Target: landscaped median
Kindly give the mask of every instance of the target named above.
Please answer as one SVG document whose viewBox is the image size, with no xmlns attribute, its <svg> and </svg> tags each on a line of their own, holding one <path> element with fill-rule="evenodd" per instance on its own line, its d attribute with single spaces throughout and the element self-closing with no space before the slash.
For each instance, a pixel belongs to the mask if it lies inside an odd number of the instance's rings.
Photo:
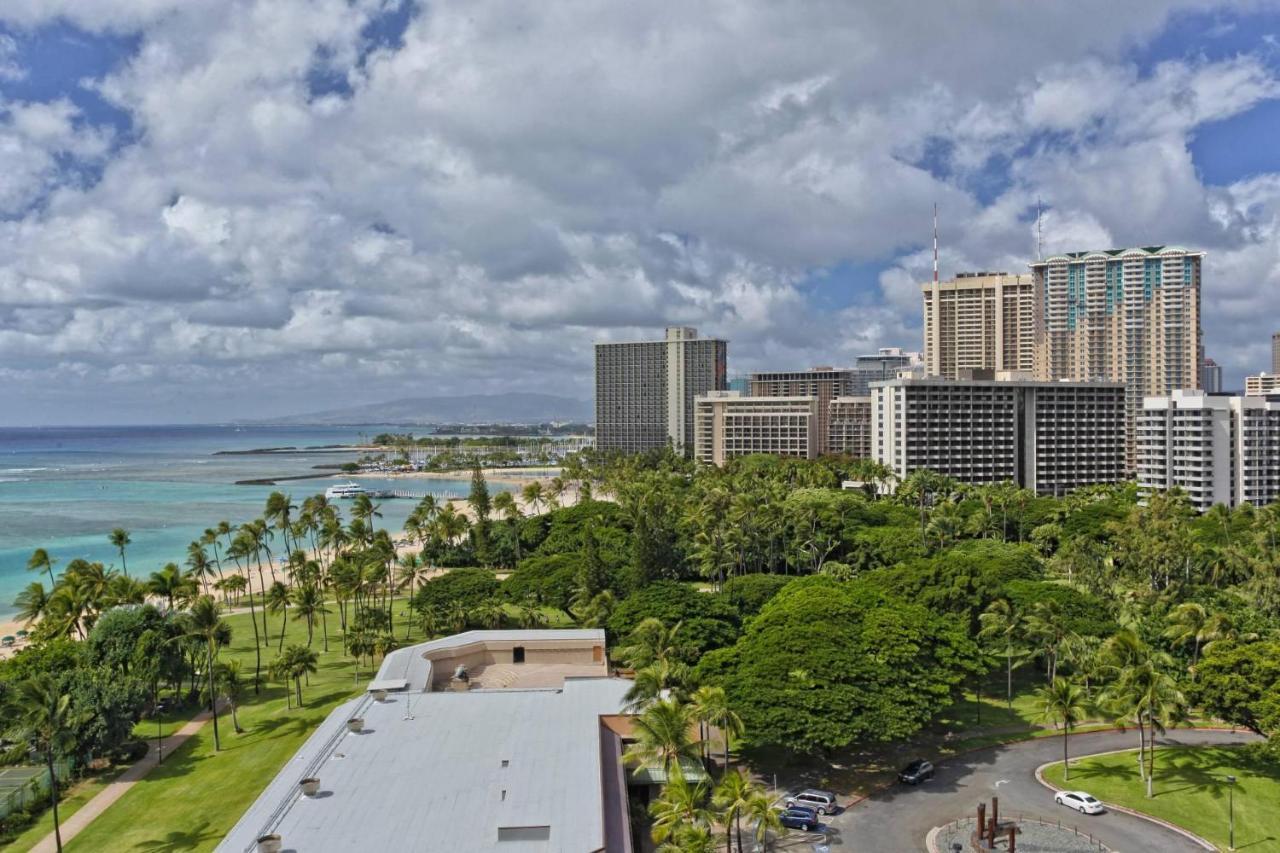
<svg viewBox="0 0 1280 853">
<path fill-rule="evenodd" d="M 1194 837 L 1209 849 L 1227 849 L 1229 840 L 1229 811 L 1234 810 L 1236 850 L 1246 849 L 1255 853 L 1280 853 L 1280 767 L 1253 758 L 1250 753 L 1238 747 L 1158 747 L 1155 757 L 1154 797 L 1147 798 L 1145 784 L 1139 775 L 1135 749 L 1071 759 L 1069 780 L 1064 780 L 1062 761 L 1046 765 L 1037 770 L 1037 779 L 1055 789 L 1084 790 L 1103 801 L 1109 807 L 1150 819 Z M 1236 777 L 1234 791 L 1227 779 L 1228 775 Z"/>
</svg>

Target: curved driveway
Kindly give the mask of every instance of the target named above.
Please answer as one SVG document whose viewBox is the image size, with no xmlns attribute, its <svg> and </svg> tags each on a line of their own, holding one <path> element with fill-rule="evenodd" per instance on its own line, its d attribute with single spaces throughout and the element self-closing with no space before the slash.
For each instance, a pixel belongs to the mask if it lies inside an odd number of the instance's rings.
<svg viewBox="0 0 1280 853">
<path fill-rule="evenodd" d="M 843 849 L 863 853 L 901 853 L 923 850 L 926 835 L 932 827 L 975 814 L 977 804 L 999 795 L 1001 815 L 1021 813 L 1077 825 L 1117 852 L 1158 851 L 1170 853 L 1203 853 L 1203 848 L 1180 835 L 1148 821 L 1115 812 L 1094 816 L 1080 815 L 1055 804 L 1051 792 L 1034 779 L 1034 769 L 1045 763 L 1062 759 L 1061 737 L 1044 738 L 980 750 L 939 762 L 935 778 L 917 787 L 895 785 L 828 819 L 828 842 L 833 850 Z M 1114 750 L 1136 748 L 1137 732 L 1076 733 L 1070 736 L 1070 753 L 1073 758 Z M 1159 745 L 1241 745 L 1254 739 L 1250 733 L 1200 730 L 1177 730 L 1158 740 Z"/>
</svg>

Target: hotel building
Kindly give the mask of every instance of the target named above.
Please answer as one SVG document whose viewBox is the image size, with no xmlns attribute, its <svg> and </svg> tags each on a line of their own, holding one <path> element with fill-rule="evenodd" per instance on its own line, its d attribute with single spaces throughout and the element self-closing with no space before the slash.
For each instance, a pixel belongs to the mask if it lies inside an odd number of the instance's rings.
<svg viewBox="0 0 1280 853">
<path fill-rule="evenodd" d="M 1173 246 L 1157 246 L 1131 249 L 1062 253 L 1031 264 L 1037 303 L 1041 310 L 1036 377 L 1043 380 L 1116 381 L 1125 383 L 1129 465 L 1135 462 L 1134 424 L 1146 396 L 1168 394 L 1177 389 L 1200 389 L 1204 355 L 1201 322 L 1201 267 L 1204 253 Z"/>
<path fill-rule="evenodd" d="M 1245 396 L 1261 396 L 1280 392 L 1280 374 L 1274 373 L 1263 373 L 1245 377 Z"/>
<path fill-rule="evenodd" d="M 711 391 L 725 389 L 726 383 L 727 341 L 699 338 L 693 328 L 674 327 L 666 329 L 665 340 L 621 343 L 596 343 L 595 348 L 595 382 L 596 448 L 631 454 L 672 446 L 679 452 L 689 454 L 694 442 L 694 397 Z"/>
<path fill-rule="evenodd" d="M 846 455 L 860 459 L 871 459 L 871 396 L 857 396 L 835 397 L 830 402 L 827 423 L 828 434 L 824 443 L 828 453 Z"/>
<path fill-rule="evenodd" d="M 951 281 L 925 283 L 923 289 L 924 362 L 927 375 L 956 379 L 966 370 L 1032 371 L 1035 366 L 1036 321 L 1037 315 L 1032 276 L 982 272 L 961 274 Z"/>
<path fill-rule="evenodd" d="M 1177 390 L 1168 395 L 1147 397 L 1137 422 L 1138 484 L 1143 491 L 1179 488 L 1187 493 L 1193 505 L 1202 512 L 1219 502 L 1231 508 L 1246 502 L 1259 507 L 1280 498 L 1280 397 L 1213 395 L 1191 390 Z"/>
<path fill-rule="evenodd" d="M 973 484 L 1012 481 L 1037 493 L 1059 495 L 1084 485 L 1119 482 L 1124 479 L 1124 388 L 1120 383 L 1040 382 L 1023 380 L 901 379 L 872 385 L 872 455 L 901 478 L 922 467 Z"/>
<path fill-rule="evenodd" d="M 702 462 L 722 466 L 729 458 L 758 453 L 813 459 L 819 454 L 819 399 L 813 396 L 743 396 L 733 391 L 721 391 L 697 397 L 695 401 L 695 428 L 694 457 Z"/>
</svg>

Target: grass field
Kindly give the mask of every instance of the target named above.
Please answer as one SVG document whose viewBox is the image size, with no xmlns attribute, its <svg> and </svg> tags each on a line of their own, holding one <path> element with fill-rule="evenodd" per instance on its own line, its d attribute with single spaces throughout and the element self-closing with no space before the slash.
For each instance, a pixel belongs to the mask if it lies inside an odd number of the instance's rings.
<svg viewBox="0 0 1280 853">
<path fill-rule="evenodd" d="M 126 769 L 125 766 L 115 766 L 97 773 L 93 773 L 73 784 L 69 790 L 65 792 L 59 803 L 59 818 L 64 821 L 68 819 L 110 782 Z M 46 810 L 39 819 L 7 845 L 0 845 L 16 851 L 28 850 L 53 830 L 52 810 Z"/>
<path fill-rule="evenodd" d="M 1133 751 L 1071 761 L 1070 783 L 1064 783 L 1061 762 L 1045 770 L 1045 778 L 1056 785 L 1085 790 L 1102 800 L 1149 814 L 1183 827 L 1226 849 L 1228 841 L 1228 786 L 1224 777 L 1234 774 L 1238 780 L 1234 790 L 1235 838 L 1236 849 L 1253 853 L 1280 853 L 1280 768 L 1252 762 L 1238 749 L 1219 747 L 1184 747 L 1157 749 L 1154 797 L 1146 799 L 1144 785 L 1139 778 Z"/>
<path fill-rule="evenodd" d="M 343 656 L 336 614 L 329 618 L 329 653 L 324 653 L 318 624 L 313 647 L 320 656 L 319 671 L 303 689 L 304 708 L 287 709 L 285 685 L 265 681 L 261 695 L 255 699 L 251 691 L 237 714 L 244 734 L 234 734 L 229 713 L 219 717 L 222 751 L 214 754 L 213 728 L 210 723 L 65 846 L 69 851 L 163 851 L 211 850 L 331 709 L 360 690 L 372 674 L 367 661 L 360 668 L 357 682 L 351 660 Z M 240 659 L 244 674 L 252 679 L 254 666 L 253 629 L 247 613 L 226 617 L 233 630 L 232 644 L 222 651 L 222 660 Z M 275 655 L 281 622 L 278 616 L 268 621 L 272 645 L 262 650 L 263 673 Z M 284 644 L 306 643 L 306 623 L 289 621 Z M 157 724 L 152 720 L 140 724 L 138 733 L 154 738 Z M 166 731 L 181 724 L 181 719 L 165 718 Z M 414 628 L 408 641 L 422 641 L 421 632 Z M 404 638 L 404 625 L 397 626 L 397 636 Z"/>
</svg>

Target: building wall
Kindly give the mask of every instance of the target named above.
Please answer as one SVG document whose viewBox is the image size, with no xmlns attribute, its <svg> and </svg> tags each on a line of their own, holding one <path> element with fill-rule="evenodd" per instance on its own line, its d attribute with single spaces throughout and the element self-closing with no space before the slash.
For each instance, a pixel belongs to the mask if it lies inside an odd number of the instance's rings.
<svg viewBox="0 0 1280 853">
<path fill-rule="evenodd" d="M 671 445 L 686 452 L 693 442 L 693 396 L 724 388 L 726 383 L 727 342 L 715 339 L 698 339 L 694 329 L 674 328 L 666 330 L 666 339 L 658 341 L 595 344 L 596 423 L 596 448 L 605 451 L 639 453 Z"/>
<path fill-rule="evenodd" d="M 940 379 L 901 379 L 872 386 L 872 455 L 902 478 L 921 467 L 973 484 L 1011 481 L 1042 494 L 1060 494 L 1083 485 L 1121 481 L 1124 476 L 1123 387 L 1115 383 L 1045 383 L 1014 381 L 945 380 Z"/>
<path fill-rule="evenodd" d="M 695 428 L 694 455 L 699 461 L 720 466 L 733 457 L 757 453 L 812 458 L 818 456 L 818 401 L 816 397 L 743 397 L 733 392 L 721 392 L 698 397 L 695 402 Z"/>
<path fill-rule="evenodd" d="M 832 398 L 828 406 L 827 430 L 826 442 L 819 438 L 819 443 L 825 446 L 829 453 L 844 454 L 861 459 L 871 459 L 871 395 L 859 396 L 844 396 Z"/>
<path fill-rule="evenodd" d="M 1036 304 L 1032 278 L 1025 275 L 980 274 L 959 277 L 949 282 L 931 282 L 923 285 L 924 367 L 928 375 L 956 379 L 963 370 L 1035 370 Z"/>
<path fill-rule="evenodd" d="M 514 664 L 513 650 L 518 647 L 525 648 L 525 664 L 562 664 L 583 665 L 600 664 L 600 675 L 608 675 L 608 670 L 603 643 L 571 643 L 563 641 L 522 640 L 518 641 L 482 641 L 428 655 L 432 665 L 432 689 L 438 689 L 448 685 L 458 665 L 463 665 L 473 670 L 494 664 Z"/>
<path fill-rule="evenodd" d="M 1179 488 L 1186 492 L 1193 505 L 1202 512 L 1217 503 L 1232 507 L 1246 502 L 1259 507 L 1280 498 L 1280 398 L 1244 396 L 1209 395 L 1192 391 L 1175 391 L 1172 395 L 1148 397 L 1138 419 L 1138 485 L 1144 491 Z"/>
<path fill-rule="evenodd" d="M 1202 388 L 1201 367 L 1204 358 L 1200 311 L 1201 253 L 1170 246 L 1066 253 L 1031 264 L 1039 311 L 1037 378 L 1044 380 L 1102 380 L 1126 383 L 1127 459 L 1131 468 L 1135 463 L 1135 424 L 1145 396 L 1167 394 L 1176 389 Z"/>
<path fill-rule="evenodd" d="M 1280 374 L 1280 332 L 1275 332 L 1272 337 L 1272 356 L 1271 373 L 1276 374 Z"/>
<path fill-rule="evenodd" d="M 1263 373 L 1258 375 L 1246 376 L 1245 381 L 1245 394 L 1249 396 L 1260 396 L 1280 391 L 1280 374 L 1272 373 Z"/>
</svg>

